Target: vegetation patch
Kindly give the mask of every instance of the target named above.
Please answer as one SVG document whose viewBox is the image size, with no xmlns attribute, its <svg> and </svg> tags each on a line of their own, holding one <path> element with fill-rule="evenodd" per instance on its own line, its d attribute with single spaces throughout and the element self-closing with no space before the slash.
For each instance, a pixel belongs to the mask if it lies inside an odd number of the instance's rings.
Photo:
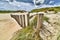
<svg viewBox="0 0 60 40">
<path fill-rule="evenodd" d="M 37 16 L 33 19 L 33 23 L 32 21 L 31 24 L 25 28 L 23 28 L 23 29 L 16 32 L 15 33 L 11 39 L 12 40 L 33 40 L 38 39 L 42 40 L 42 37 L 41 39 L 40 34 L 38 38 L 36 38 L 37 36 L 33 27 L 33 26 L 37 24 Z"/>
<path fill-rule="evenodd" d="M 43 19 L 44 20 L 47 22 L 50 22 L 48 21 L 49 19 L 49 18 L 44 16 Z"/>
<path fill-rule="evenodd" d="M 55 11 L 56 13 L 60 11 L 60 7 L 50 7 L 48 8 L 43 8 L 31 10 L 31 13 L 36 12 L 42 12 L 51 11 Z"/>
<path fill-rule="evenodd" d="M 10 10 L 0 10 L 0 13 L 16 13 L 21 12 L 22 13 L 27 11 L 21 10 L 14 11 Z"/>
<path fill-rule="evenodd" d="M 34 40 L 33 35 L 34 30 L 33 29 L 32 27 L 28 27 L 26 28 L 25 28 L 21 30 L 20 30 L 17 32 L 16 32 L 14 36 L 11 40 Z"/>
</svg>

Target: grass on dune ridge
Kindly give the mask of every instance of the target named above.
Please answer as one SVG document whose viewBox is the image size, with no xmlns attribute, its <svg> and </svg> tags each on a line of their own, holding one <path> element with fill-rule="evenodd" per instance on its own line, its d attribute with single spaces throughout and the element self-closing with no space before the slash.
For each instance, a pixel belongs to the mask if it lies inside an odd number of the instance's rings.
<svg viewBox="0 0 60 40">
<path fill-rule="evenodd" d="M 41 11 L 46 12 L 47 10 L 50 11 L 60 12 L 60 6 L 58 7 L 52 7 L 46 8 L 34 9 L 29 12 L 29 13 L 38 12 L 43 12 Z M 23 10 L 19 10 L 13 11 L 15 10 L 0 10 L 0 13 L 13 13 L 20 12 L 23 13 L 28 11 Z"/>
</svg>

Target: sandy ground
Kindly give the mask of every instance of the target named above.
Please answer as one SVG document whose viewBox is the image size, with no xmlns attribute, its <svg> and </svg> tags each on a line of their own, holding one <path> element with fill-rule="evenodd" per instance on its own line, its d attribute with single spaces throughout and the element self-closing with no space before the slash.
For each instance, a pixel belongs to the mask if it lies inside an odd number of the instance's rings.
<svg viewBox="0 0 60 40">
<path fill-rule="evenodd" d="M 13 33 L 20 29 L 21 29 L 21 28 L 16 21 L 12 18 L 11 18 L 9 14 L 0 14 L 0 40 L 8 40 L 12 37 Z"/>
</svg>

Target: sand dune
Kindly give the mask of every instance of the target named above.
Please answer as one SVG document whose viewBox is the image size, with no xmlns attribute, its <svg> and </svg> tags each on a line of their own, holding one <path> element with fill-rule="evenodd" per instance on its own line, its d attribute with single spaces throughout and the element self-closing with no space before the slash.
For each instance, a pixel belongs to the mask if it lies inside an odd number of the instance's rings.
<svg viewBox="0 0 60 40">
<path fill-rule="evenodd" d="M 0 40 L 8 40 L 12 37 L 13 33 L 20 29 L 21 29 L 21 28 L 16 21 L 12 18 L 11 18 L 9 14 L 0 14 Z"/>
</svg>

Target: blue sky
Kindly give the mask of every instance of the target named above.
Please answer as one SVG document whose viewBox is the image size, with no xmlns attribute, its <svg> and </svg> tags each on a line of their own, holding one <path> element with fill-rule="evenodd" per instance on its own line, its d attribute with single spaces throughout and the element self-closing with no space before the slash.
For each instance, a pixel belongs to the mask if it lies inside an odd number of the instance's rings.
<svg viewBox="0 0 60 40">
<path fill-rule="evenodd" d="M 39 1 L 33 0 L 0 0 L 0 10 L 22 10 L 31 11 L 33 9 L 43 8 L 48 7 L 53 7 L 60 6 L 60 0 L 37 0 Z"/>
</svg>

